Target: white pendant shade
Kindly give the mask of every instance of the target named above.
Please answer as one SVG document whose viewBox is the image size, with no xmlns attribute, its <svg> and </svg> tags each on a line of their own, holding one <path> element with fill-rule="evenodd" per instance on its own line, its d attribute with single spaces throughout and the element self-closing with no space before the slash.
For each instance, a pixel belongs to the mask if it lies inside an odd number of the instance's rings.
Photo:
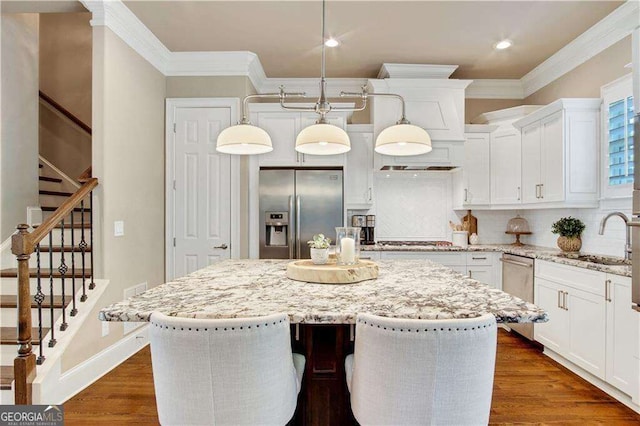
<svg viewBox="0 0 640 426">
<path fill-rule="evenodd" d="M 345 153 L 351 149 L 349 137 L 344 130 L 336 126 L 329 124 L 314 124 L 303 129 L 297 136 L 295 149 L 300 153 L 314 155 L 335 155 Z"/>
<path fill-rule="evenodd" d="M 418 126 L 410 124 L 399 124 L 383 129 L 376 140 L 375 151 L 381 154 L 396 156 L 408 156 L 424 154 L 430 152 L 432 149 L 430 136 L 426 131 Z"/>
<path fill-rule="evenodd" d="M 216 151 L 227 154 L 244 155 L 262 154 L 273 151 L 271 139 L 266 131 L 250 124 L 239 124 L 225 129 L 218 135 Z"/>
</svg>

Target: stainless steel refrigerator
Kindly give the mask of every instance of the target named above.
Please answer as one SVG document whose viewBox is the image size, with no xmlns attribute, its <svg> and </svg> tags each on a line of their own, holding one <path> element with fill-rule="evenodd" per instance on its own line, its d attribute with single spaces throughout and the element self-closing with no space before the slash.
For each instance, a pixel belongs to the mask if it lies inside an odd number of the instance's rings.
<svg viewBox="0 0 640 426">
<path fill-rule="evenodd" d="M 333 240 L 335 239 L 335 227 L 343 226 L 343 169 L 262 168 L 259 175 L 259 189 L 260 239 L 259 258 L 264 259 L 309 259 L 310 251 L 306 241 L 311 240 L 314 234 L 324 234 Z"/>
</svg>

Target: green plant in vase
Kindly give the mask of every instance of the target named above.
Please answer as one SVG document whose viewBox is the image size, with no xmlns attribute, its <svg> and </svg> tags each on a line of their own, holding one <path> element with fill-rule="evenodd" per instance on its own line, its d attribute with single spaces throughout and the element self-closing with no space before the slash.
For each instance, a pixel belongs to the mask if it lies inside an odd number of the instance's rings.
<svg viewBox="0 0 640 426">
<path fill-rule="evenodd" d="M 331 239 L 324 236 L 324 234 L 317 234 L 313 236 L 313 239 L 307 242 L 310 248 L 311 259 L 314 264 L 325 264 L 328 262 L 329 254 L 329 248 L 331 243 Z"/>
<path fill-rule="evenodd" d="M 570 216 L 568 217 L 564 217 L 552 224 L 552 233 L 559 235 L 557 242 L 558 247 L 563 251 L 569 253 L 576 253 L 580 251 L 582 244 L 581 239 L 581 235 L 585 228 L 585 224 L 579 219 Z"/>
</svg>

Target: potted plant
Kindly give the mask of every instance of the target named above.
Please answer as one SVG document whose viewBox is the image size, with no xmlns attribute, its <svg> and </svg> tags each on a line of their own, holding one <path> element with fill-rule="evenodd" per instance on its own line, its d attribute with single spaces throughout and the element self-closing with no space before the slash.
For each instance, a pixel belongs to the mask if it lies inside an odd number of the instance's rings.
<svg viewBox="0 0 640 426">
<path fill-rule="evenodd" d="M 581 239 L 581 235 L 586 225 L 579 219 L 570 216 L 559 219 L 552 226 L 552 233 L 559 234 L 557 242 L 558 247 L 564 252 L 573 253 L 579 252 L 582 244 Z"/>
<path fill-rule="evenodd" d="M 307 242 L 310 247 L 311 259 L 314 264 L 325 264 L 328 262 L 329 254 L 329 250 L 331 239 L 326 237 L 322 234 L 317 234 L 313 236 L 313 240 Z"/>
</svg>

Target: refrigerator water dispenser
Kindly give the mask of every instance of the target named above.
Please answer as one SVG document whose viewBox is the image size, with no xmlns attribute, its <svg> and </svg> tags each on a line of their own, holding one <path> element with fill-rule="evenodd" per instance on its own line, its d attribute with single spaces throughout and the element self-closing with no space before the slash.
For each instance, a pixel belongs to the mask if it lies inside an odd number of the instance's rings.
<svg viewBox="0 0 640 426">
<path fill-rule="evenodd" d="M 267 239 L 266 244 L 268 246 L 275 246 L 286 247 L 288 243 L 289 223 L 288 212 L 266 212 L 265 222 Z"/>
</svg>

